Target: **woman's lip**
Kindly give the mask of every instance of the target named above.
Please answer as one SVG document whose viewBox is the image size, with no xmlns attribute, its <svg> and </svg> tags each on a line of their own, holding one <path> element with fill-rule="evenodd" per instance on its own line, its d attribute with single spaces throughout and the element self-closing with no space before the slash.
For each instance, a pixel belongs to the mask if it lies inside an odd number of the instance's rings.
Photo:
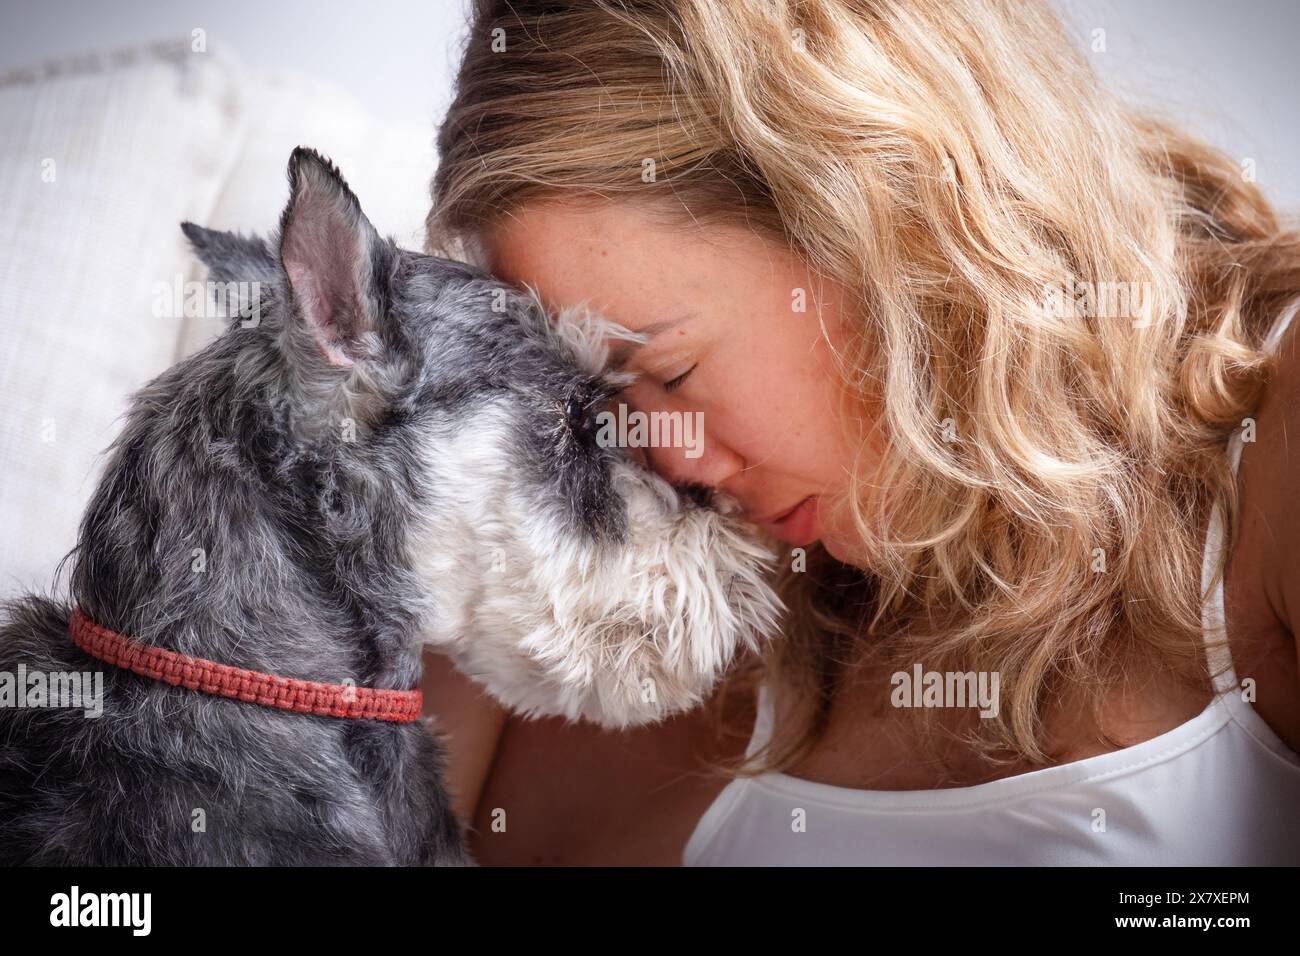
<svg viewBox="0 0 1300 956">
<path fill-rule="evenodd" d="M 756 524 L 767 525 L 773 525 L 779 523 L 788 517 L 808 499 L 805 498 L 784 512 L 765 518 L 756 518 L 752 519 Z"/>
<path fill-rule="evenodd" d="M 757 520 L 754 522 L 776 537 L 797 546 L 809 544 L 818 538 L 817 517 L 817 496 L 809 496 L 787 512 L 770 519 Z"/>
</svg>

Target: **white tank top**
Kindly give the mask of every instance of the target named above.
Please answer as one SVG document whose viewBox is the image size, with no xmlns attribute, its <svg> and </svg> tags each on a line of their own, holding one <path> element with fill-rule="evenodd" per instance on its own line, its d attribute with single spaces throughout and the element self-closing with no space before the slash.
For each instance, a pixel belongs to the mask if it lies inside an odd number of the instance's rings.
<svg viewBox="0 0 1300 956">
<path fill-rule="evenodd" d="M 1117 751 L 969 787 L 913 791 L 858 790 L 814 782 L 777 772 L 731 781 L 703 815 L 684 850 L 683 865 L 761 866 L 784 865 L 1019 865 L 1133 866 L 1140 865 L 1300 865 L 1300 757 L 1265 723 L 1242 694 L 1226 643 L 1207 649 L 1212 664 L 1226 663 L 1227 669 L 1216 678 L 1214 698 L 1197 717 L 1157 737 Z M 768 688 L 759 687 L 757 719 L 747 752 L 751 755 L 770 738 L 773 716 Z M 1223 537 L 1222 517 L 1216 509 L 1209 523 L 1202 580 L 1205 593 Z M 1220 579 L 1203 613 L 1207 637 L 1224 634 L 1223 585 Z M 1283 313 L 1267 345 L 1274 348 L 1300 304 L 1297 300 Z M 1239 431 L 1228 445 L 1234 470 L 1241 459 Z"/>
</svg>

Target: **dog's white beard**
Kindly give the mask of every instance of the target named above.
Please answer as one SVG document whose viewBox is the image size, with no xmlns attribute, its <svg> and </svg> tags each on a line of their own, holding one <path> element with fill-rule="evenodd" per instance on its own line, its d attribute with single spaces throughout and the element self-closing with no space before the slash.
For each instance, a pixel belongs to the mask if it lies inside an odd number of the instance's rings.
<svg viewBox="0 0 1300 956">
<path fill-rule="evenodd" d="M 529 716 L 560 715 L 617 728 L 657 721 L 698 704 L 708 695 L 742 646 L 754 649 L 775 630 L 780 607 L 764 576 L 772 555 L 743 534 L 734 517 L 684 502 L 665 480 L 630 463 L 618 463 L 614 485 L 627 507 L 627 533 L 621 545 L 576 541 L 561 517 L 520 496 L 501 451 L 509 433 L 505 411 L 481 419 L 437 453 L 442 473 L 435 490 L 440 500 L 417 561 L 431 588 L 432 605 L 427 641 L 510 709 Z M 732 502 L 722 497 L 721 510 L 735 510 Z"/>
</svg>

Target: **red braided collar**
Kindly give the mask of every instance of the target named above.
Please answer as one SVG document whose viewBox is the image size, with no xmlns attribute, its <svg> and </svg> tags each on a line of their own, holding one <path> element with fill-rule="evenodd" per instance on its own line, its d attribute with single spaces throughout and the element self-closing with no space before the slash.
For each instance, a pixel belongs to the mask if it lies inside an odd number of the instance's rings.
<svg viewBox="0 0 1300 956">
<path fill-rule="evenodd" d="M 372 719 L 403 723 L 416 721 L 422 713 L 423 697 L 421 689 L 406 690 L 376 689 L 295 679 L 235 667 L 144 644 L 95 624 L 77 607 L 69 622 L 69 634 L 76 645 L 91 656 L 140 675 L 203 692 L 299 713 L 348 718 Z"/>
</svg>

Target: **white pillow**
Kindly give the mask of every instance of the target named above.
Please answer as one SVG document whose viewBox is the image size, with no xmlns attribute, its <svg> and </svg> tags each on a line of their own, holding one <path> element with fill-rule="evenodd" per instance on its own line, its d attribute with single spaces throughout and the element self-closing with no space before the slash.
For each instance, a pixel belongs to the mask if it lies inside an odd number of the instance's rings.
<svg viewBox="0 0 1300 956">
<path fill-rule="evenodd" d="M 236 81 L 224 62 L 190 53 L 186 45 L 171 52 L 143 51 L 128 62 L 56 64 L 40 78 L 9 80 L 0 91 L 0 255 L 0 526 L 0 592 L 49 587 L 57 562 L 70 548 L 104 448 L 114 436 L 128 395 L 173 362 L 182 325 L 174 318 L 154 318 L 151 307 L 155 284 L 190 269 L 177 222 L 207 214 L 239 149 L 223 111 Z"/>
<path fill-rule="evenodd" d="M 0 595 L 51 587 L 55 566 L 75 543 L 77 526 L 130 393 L 209 339 L 220 323 L 153 315 L 156 286 L 203 278 L 178 226 L 182 220 L 248 232 L 273 228 L 287 196 L 286 164 L 293 145 L 312 145 L 337 161 L 378 229 L 418 249 L 433 166 L 432 127 L 421 117 L 405 128 L 377 122 L 329 84 L 281 73 L 249 71 L 227 55 L 191 53 L 187 42 L 67 61 L 4 78 L 0 88 L 0 263 L 0 540 Z"/>
</svg>

